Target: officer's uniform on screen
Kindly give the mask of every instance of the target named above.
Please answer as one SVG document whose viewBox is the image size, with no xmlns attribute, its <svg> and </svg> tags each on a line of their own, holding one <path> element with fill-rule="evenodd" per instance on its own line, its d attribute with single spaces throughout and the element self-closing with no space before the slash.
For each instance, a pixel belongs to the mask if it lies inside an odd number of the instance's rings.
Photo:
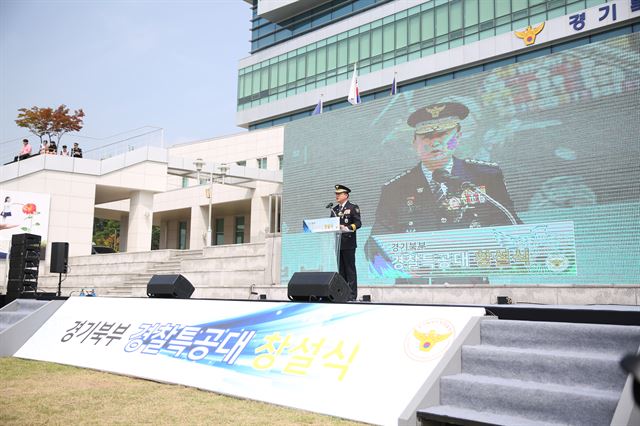
<svg viewBox="0 0 640 426">
<path fill-rule="evenodd" d="M 480 194 L 464 193 L 457 193 L 455 197 L 433 179 L 433 170 L 428 169 L 426 165 L 428 154 L 417 165 L 386 182 L 382 188 L 374 224 L 371 231 L 371 235 L 365 245 L 365 253 L 374 271 L 382 275 L 392 264 L 372 237 L 383 234 L 406 233 L 505 225 L 512 225 L 511 221 L 507 215 L 488 201 L 480 193 L 485 193 L 504 206 L 511 214 L 517 223 L 522 223 L 515 212 L 513 204 L 506 187 L 502 171 L 497 164 L 470 159 L 461 159 L 453 156 L 453 152 L 457 146 L 461 132 L 460 121 L 468 115 L 468 110 L 464 105 L 457 103 L 442 103 L 419 109 L 410 116 L 407 123 L 416 129 L 416 141 L 419 135 L 426 135 L 427 139 L 433 135 L 441 135 L 442 146 L 430 149 L 438 152 L 439 161 L 444 161 L 443 169 L 462 182 L 470 182 L 478 188 Z M 466 196 L 471 209 L 463 210 L 457 209 L 454 203 Z"/>
</svg>

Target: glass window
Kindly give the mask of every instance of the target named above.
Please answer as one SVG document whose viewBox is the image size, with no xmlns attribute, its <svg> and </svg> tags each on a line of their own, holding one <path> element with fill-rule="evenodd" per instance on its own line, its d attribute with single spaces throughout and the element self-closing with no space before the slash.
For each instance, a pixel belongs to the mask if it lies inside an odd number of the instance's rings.
<svg viewBox="0 0 640 426">
<path fill-rule="evenodd" d="M 235 219 L 235 242 L 236 244 L 240 244 L 244 243 L 245 220 L 244 216 L 236 216 Z"/>
<path fill-rule="evenodd" d="M 547 19 L 551 19 L 562 16 L 565 14 L 565 8 L 564 6 L 560 6 L 560 7 L 553 9 L 548 10 L 547 15 Z"/>
<path fill-rule="evenodd" d="M 332 19 L 335 19 L 346 15 L 353 11 L 353 3 L 350 3 L 346 5 L 336 9 L 331 14 Z"/>
<path fill-rule="evenodd" d="M 287 83 L 291 83 L 295 82 L 296 78 L 296 63 L 295 58 L 291 58 L 287 60 L 287 69 L 288 67 L 287 74 L 288 78 L 287 79 Z"/>
<path fill-rule="evenodd" d="M 464 27 L 467 27 L 478 24 L 478 0 L 465 0 L 464 5 Z"/>
<path fill-rule="evenodd" d="M 408 28 L 409 26 L 408 40 L 409 44 L 414 44 L 420 41 L 420 15 L 414 15 L 409 18 L 409 23 Z"/>
<path fill-rule="evenodd" d="M 482 0 L 482 7 L 479 8 L 479 12 L 480 22 L 483 22 L 494 19 L 494 2 L 492 1 L 488 1 L 484 0 L 483 2 Z"/>
<path fill-rule="evenodd" d="M 258 168 L 261 169 L 266 169 L 267 167 L 267 157 L 257 158 Z"/>
<path fill-rule="evenodd" d="M 395 48 L 395 27 L 394 23 L 390 23 L 383 27 L 383 53 L 387 53 L 393 51 Z"/>
<path fill-rule="evenodd" d="M 278 63 L 278 86 L 281 86 L 286 85 L 287 79 L 287 66 L 286 61 L 283 61 Z"/>
<path fill-rule="evenodd" d="M 332 43 L 331 45 L 327 46 L 327 71 L 330 71 L 335 70 L 337 63 L 337 47 L 336 43 Z"/>
<path fill-rule="evenodd" d="M 348 48 L 347 39 L 346 39 L 339 41 L 337 45 L 337 66 L 339 67 L 343 67 L 347 65 L 348 53 Z"/>
<path fill-rule="evenodd" d="M 244 77 L 245 77 L 244 82 L 244 88 L 243 92 L 245 97 L 250 95 L 251 94 L 252 80 L 251 78 L 252 74 L 250 73 L 246 73 Z"/>
<path fill-rule="evenodd" d="M 382 53 L 382 29 L 383 28 L 379 27 L 372 30 L 371 35 L 371 57 L 379 55 Z"/>
<path fill-rule="evenodd" d="M 261 91 L 268 90 L 269 86 L 268 87 L 269 79 L 268 68 L 266 67 L 261 69 L 260 74 L 260 89 Z"/>
<path fill-rule="evenodd" d="M 269 89 L 274 89 L 278 84 L 278 75 L 277 77 L 278 68 L 277 64 L 274 64 L 269 66 L 269 70 L 270 74 L 269 80 L 270 84 L 269 85 Z"/>
<path fill-rule="evenodd" d="M 423 12 L 421 19 L 421 23 L 422 41 L 431 40 L 434 36 L 434 15 L 433 10 L 430 10 L 424 13 Z"/>
<path fill-rule="evenodd" d="M 436 36 L 441 36 L 449 33 L 448 9 L 447 5 L 443 5 L 436 9 L 436 18 L 435 22 L 436 32 Z"/>
<path fill-rule="evenodd" d="M 239 166 L 245 167 L 246 165 L 246 160 L 240 160 L 242 161 L 238 161 L 235 163 Z"/>
<path fill-rule="evenodd" d="M 396 49 L 404 48 L 407 44 L 407 20 L 406 18 L 396 22 L 395 28 L 396 30 Z"/>
<path fill-rule="evenodd" d="M 296 57 L 297 65 L 297 80 L 303 79 L 305 78 L 306 66 L 305 61 L 306 63 L 306 54 L 303 54 Z"/>
<path fill-rule="evenodd" d="M 528 0 L 511 0 L 512 6 L 512 13 L 526 9 L 528 5 Z"/>
<path fill-rule="evenodd" d="M 256 94 L 259 92 L 260 88 L 260 80 L 259 71 L 255 71 L 251 73 L 252 79 L 252 89 L 251 94 Z"/>
<path fill-rule="evenodd" d="M 585 8 L 584 7 L 584 1 L 580 1 L 574 2 L 567 1 L 566 12 L 568 14 L 580 11 Z"/>
<path fill-rule="evenodd" d="M 214 244 L 217 245 L 223 245 L 224 243 L 224 218 L 216 218 L 215 221 L 215 240 Z"/>
<path fill-rule="evenodd" d="M 187 248 L 187 222 L 179 222 L 178 234 L 178 249 L 179 249 L 183 250 Z"/>
<path fill-rule="evenodd" d="M 354 63 L 358 61 L 358 36 L 354 36 L 349 38 L 348 43 L 348 62 L 349 64 Z"/>
<path fill-rule="evenodd" d="M 359 39 L 359 58 L 360 60 L 365 59 L 370 57 L 370 32 L 365 32 L 364 34 L 360 34 Z"/>
<path fill-rule="evenodd" d="M 506 15 L 511 13 L 511 1 L 507 0 L 497 0 L 495 6 L 495 16 L 498 17 Z"/>
<path fill-rule="evenodd" d="M 181 187 L 183 188 L 187 188 L 189 185 L 189 178 L 187 177 L 182 177 Z"/>
<path fill-rule="evenodd" d="M 245 76 L 243 75 L 239 75 L 238 78 L 238 85 L 237 94 L 238 98 L 242 98 L 245 96 L 244 91 L 244 86 Z"/>
<path fill-rule="evenodd" d="M 463 4 L 461 0 L 450 3 L 449 14 L 450 31 L 456 31 L 462 29 L 462 23 L 463 13 L 462 6 Z"/>
<path fill-rule="evenodd" d="M 323 48 L 319 48 L 316 54 L 316 60 L 317 74 L 322 73 L 326 71 L 326 47 L 321 47 Z"/>
<path fill-rule="evenodd" d="M 306 61 L 307 67 L 306 76 L 309 77 L 315 76 L 316 72 L 316 53 L 312 51 L 306 54 Z"/>
<path fill-rule="evenodd" d="M 279 170 L 282 170 L 283 168 L 283 155 L 278 155 L 279 166 Z"/>
</svg>

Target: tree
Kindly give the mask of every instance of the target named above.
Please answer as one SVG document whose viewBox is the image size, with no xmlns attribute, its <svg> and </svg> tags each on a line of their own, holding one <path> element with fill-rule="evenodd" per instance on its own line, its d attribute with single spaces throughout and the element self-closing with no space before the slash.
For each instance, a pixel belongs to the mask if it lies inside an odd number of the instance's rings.
<svg viewBox="0 0 640 426">
<path fill-rule="evenodd" d="M 76 110 L 71 115 L 69 108 L 63 104 L 55 109 L 51 108 L 42 108 L 34 106 L 30 109 L 20 107 L 18 116 L 15 121 L 18 126 L 28 129 L 29 131 L 39 137 L 41 143 L 44 135 L 48 136 L 49 140 L 57 139 L 58 146 L 63 135 L 69 132 L 82 130 L 83 124 L 83 118 L 85 114 L 82 109 Z"/>
<path fill-rule="evenodd" d="M 118 221 L 106 219 L 94 218 L 94 222 L 93 243 L 98 246 L 103 246 L 110 247 L 119 252 L 120 234 L 120 222 Z"/>
</svg>

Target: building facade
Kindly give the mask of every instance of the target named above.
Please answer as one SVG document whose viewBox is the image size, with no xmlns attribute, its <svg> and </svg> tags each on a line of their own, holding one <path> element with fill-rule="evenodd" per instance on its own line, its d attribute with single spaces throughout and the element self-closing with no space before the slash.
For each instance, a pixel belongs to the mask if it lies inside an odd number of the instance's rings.
<svg viewBox="0 0 640 426">
<path fill-rule="evenodd" d="M 158 226 L 160 234 L 159 249 L 196 249 L 216 245 L 264 242 L 266 234 L 277 234 L 282 187 L 282 160 L 283 128 L 275 127 L 255 132 L 248 132 L 163 148 L 148 146 L 129 151 L 101 160 L 43 155 L 39 155 L 0 167 L 0 192 L 48 194 L 50 198 L 48 213 L 48 235 L 43 235 L 49 249 L 52 241 L 69 242 L 69 256 L 91 255 L 94 218 L 110 219 L 120 221 L 119 241 L 115 249 L 119 251 L 138 252 L 151 250 L 152 226 Z M 2 230 L 0 241 L 10 242 L 12 233 L 25 232 L 20 226 Z"/>
<path fill-rule="evenodd" d="M 400 91 L 411 90 L 491 70 L 495 68 L 640 30 L 640 2 L 636 0 L 411 0 L 369 0 L 297 1 L 247 0 L 253 9 L 251 55 L 239 62 L 237 124 L 252 130 L 282 124 L 310 115 L 321 98 L 325 111 L 345 107 L 354 65 L 358 67 L 359 87 L 363 102 L 388 95 L 394 78 Z"/>
</svg>

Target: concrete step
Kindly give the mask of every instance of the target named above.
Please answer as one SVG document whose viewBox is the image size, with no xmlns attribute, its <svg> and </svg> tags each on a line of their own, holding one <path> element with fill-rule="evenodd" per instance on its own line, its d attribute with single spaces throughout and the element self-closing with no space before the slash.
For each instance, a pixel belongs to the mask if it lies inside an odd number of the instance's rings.
<svg viewBox="0 0 640 426">
<path fill-rule="evenodd" d="M 441 378 L 440 398 L 441 404 L 481 411 L 485 410 L 503 415 L 520 416 L 533 421 L 565 424 L 602 425 L 610 423 L 621 393 L 577 386 L 567 386 L 485 376 L 477 376 L 464 373 Z"/>
<path fill-rule="evenodd" d="M 497 320 L 486 320 L 481 322 L 481 341 L 483 345 L 506 347 L 528 348 L 536 350 L 548 350 L 589 353 L 603 355 L 607 354 L 620 357 L 627 353 L 636 353 L 640 344 L 640 327 L 597 324 L 563 323 L 555 322 Z"/>
</svg>

